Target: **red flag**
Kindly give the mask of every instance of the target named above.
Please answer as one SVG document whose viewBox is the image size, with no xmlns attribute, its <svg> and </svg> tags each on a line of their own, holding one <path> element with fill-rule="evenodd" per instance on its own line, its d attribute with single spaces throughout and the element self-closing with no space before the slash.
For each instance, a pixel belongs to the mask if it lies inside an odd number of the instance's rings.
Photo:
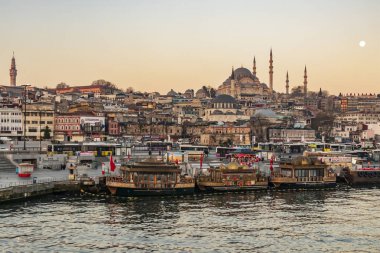
<svg viewBox="0 0 380 253">
<path fill-rule="evenodd" d="M 110 158 L 110 170 L 113 172 L 115 170 L 116 166 L 113 160 L 112 155 L 111 153 Z"/>
<path fill-rule="evenodd" d="M 201 154 L 200 161 L 200 169 L 202 169 L 203 159 L 203 154 Z"/>
</svg>

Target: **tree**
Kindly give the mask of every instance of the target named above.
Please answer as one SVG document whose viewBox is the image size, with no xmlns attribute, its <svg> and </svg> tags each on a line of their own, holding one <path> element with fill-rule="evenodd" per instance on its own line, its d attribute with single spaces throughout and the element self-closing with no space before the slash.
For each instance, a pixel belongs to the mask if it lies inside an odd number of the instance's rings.
<svg viewBox="0 0 380 253">
<path fill-rule="evenodd" d="M 133 87 L 129 87 L 126 89 L 126 93 L 133 93 L 134 92 L 134 88 Z"/>
<path fill-rule="evenodd" d="M 49 127 L 47 125 L 43 131 L 44 131 L 43 139 L 46 139 L 44 140 L 49 139 L 51 138 L 50 133 L 51 131 Z"/>
<path fill-rule="evenodd" d="M 67 83 L 62 82 L 56 85 L 57 90 L 58 89 L 69 88 L 69 85 L 65 84 Z"/>
<path fill-rule="evenodd" d="M 107 93 L 111 93 L 112 94 L 115 90 L 119 90 L 118 89 L 115 84 L 112 83 L 103 79 L 101 79 L 93 81 L 91 85 L 94 86 L 102 86 L 108 89 L 110 91 Z"/>
<path fill-rule="evenodd" d="M 317 114 L 316 117 L 311 120 L 311 128 L 315 130 L 317 135 L 320 136 L 324 136 L 327 138 L 331 137 L 333 127 L 334 123 L 335 117 L 333 113 L 321 112 Z"/>
</svg>

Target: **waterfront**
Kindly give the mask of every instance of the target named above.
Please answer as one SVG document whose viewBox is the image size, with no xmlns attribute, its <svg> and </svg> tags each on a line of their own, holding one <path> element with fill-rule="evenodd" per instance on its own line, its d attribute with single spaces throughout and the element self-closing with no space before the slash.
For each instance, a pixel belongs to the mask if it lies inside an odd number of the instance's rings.
<svg viewBox="0 0 380 253">
<path fill-rule="evenodd" d="M 258 192 L 246 194 L 201 195 L 182 197 L 119 199 L 109 197 L 89 196 L 50 196 L 25 202 L 2 204 L 0 208 L 0 241 L 3 252 L 85 252 L 105 250 L 112 252 L 138 251 L 143 252 L 267 252 L 322 252 L 377 252 L 380 245 L 378 238 L 380 234 L 380 189 L 350 189 L 349 190 L 290 192 Z"/>
</svg>

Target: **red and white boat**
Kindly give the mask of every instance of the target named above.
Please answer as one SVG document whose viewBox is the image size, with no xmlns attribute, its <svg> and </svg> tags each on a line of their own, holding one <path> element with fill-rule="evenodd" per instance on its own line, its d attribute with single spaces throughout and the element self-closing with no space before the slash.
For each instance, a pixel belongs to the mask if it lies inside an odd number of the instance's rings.
<svg viewBox="0 0 380 253">
<path fill-rule="evenodd" d="M 18 176 L 24 178 L 29 178 L 31 175 L 34 169 L 34 165 L 29 163 L 21 163 L 20 165 L 19 163 L 18 170 Z"/>
</svg>

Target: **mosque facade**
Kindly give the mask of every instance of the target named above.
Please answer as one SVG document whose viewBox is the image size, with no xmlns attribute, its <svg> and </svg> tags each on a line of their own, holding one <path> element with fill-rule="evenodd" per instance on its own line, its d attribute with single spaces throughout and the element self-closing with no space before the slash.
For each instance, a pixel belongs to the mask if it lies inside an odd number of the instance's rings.
<svg viewBox="0 0 380 253">
<path fill-rule="evenodd" d="M 252 73 L 249 69 L 242 67 L 235 69 L 233 68 L 230 76 L 218 87 L 217 92 L 218 95 L 224 94 L 229 95 L 239 100 L 254 101 L 262 99 L 262 100 L 266 100 L 270 98 L 273 93 L 273 64 L 272 49 L 270 53 L 269 78 L 269 88 L 267 84 L 261 82 L 256 74 L 256 61 L 254 57 Z"/>
</svg>

